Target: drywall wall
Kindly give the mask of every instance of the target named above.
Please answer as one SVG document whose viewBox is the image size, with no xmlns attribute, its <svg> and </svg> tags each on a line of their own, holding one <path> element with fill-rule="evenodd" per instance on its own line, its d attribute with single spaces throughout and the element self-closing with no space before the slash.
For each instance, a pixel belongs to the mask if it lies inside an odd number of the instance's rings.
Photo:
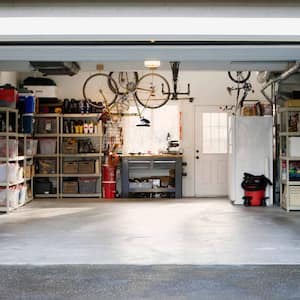
<svg viewBox="0 0 300 300">
<path fill-rule="evenodd" d="M 191 95 L 195 98 L 193 104 L 186 101 L 181 101 L 177 102 L 182 112 L 182 129 L 183 135 L 182 146 L 184 153 L 184 159 L 187 163 L 186 169 L 188 176 L 183 179 L 183 195 L 191 197 L 194 196 L 195 186 L 194 177 L 195 171 L 194 167 L 195 159 L 195 116 L 194 112 L 197 105 L 208 106 L 212 105 L 216 106 L 227 105 L 232 105 L 236 102 L 234 95 L 230 96 L 225 87 L 233 85 L 226 72 L 206 71 L 182 71 L 180 74 L 180 83 L 179 88 L 184 91 L 188 82 L 191 86 Z M 65 76 L 54 76 L 50 77 L 56 82 L 59 89 L 59 97 L 63 99 L 66 98 L 74 98 L 79 99 L 83 98 L 82 93 L 82 89 L 84 82 L 93 72 L 81 72 L 73 77 Z M 263 96 L 259 92 L 261 85 L 257 83 L 255 73 L 250 77 L 255 93 L 249 95 L 249 99 L 263 100 Z M 171 72 L 158 72 L 165 76 L 171 84 Z M 19 73 L 19 82 L 29 74 L 23 73 Z M 143 69 L 139 74 L 146 73 Z M 170 104 L 174 105 L 174 101 L 170 101 Z"/>
<path fill-rule="evenodd" d="M 17 73 L 15 72 L 1 72 L 0 70 L 0 85 L 9 84 L 10 84 L 16 87 L 17 85 Z"/>
<path fill-rule="evenodd" d="M 183 178 L 183 194 L 190 197 L 195 196 L 195 150 L 195 106 L 199 105 L 202 106 L 210 106 L 233 105 L 235 102 L 235 95 L 230 96 L 225 88 L 233 85 L 226 72 L 194 72 L 182 72 L 181 77 L 182 81 L 181 85 L 184 89 L 187 83 L 191 83 L 191 88 L 192 94 L 195 98 L 194 102 L 190 103 L 187 101 L 182 101 L 180 105 L 181 105 L 183 129 L 183 137 L 182 146 L 184 150 L 184 159 L 187 163 L 186 169 L 188 176 Z M 255 74 L 253 73 L 250 79 L 255 93 L 249 95 L 248 99 L 264 100 L 262 95 L 260 93 L 260 86 L 257 82 Z"/>
</svg>

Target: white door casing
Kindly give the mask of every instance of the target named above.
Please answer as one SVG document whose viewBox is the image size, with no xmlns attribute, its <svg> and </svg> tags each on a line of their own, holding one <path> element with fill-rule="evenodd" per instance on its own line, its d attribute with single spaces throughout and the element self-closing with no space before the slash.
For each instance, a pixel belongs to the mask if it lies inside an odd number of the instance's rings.
<svg viewBox="0 0 300 300">
<path fill-rule="evenodd" d="M 227 113 L 220 111 L 219 106 L 195 106 L 195 148 L 194 152 L 195 170 L 195 196 L 201 197 L 228 196 L 228 141 L 227 137 L 228 121 Z"/>
</svg>

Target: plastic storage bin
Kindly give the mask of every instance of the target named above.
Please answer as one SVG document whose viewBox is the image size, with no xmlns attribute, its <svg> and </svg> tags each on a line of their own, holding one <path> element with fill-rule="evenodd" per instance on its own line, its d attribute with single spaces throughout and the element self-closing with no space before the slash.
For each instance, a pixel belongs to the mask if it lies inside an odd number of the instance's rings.
<svg viewBox="0 0 300 300">
<path fill-rule="evenodd" d="M 30 156 L 35 155 L 37 154 L 37 150 L 38 140 L 31 139 L 27 139 L 26 141 L 26 145 L 24 142 L 20 142 L 19 145 L 19 155 L 25 155 Z M 24 148 L 25 146 L 25 150 Z"/>
<path fill-rule="evenodd" d="M 19 205 L 23 205 L 26 201 L 27 187 L 25 186 L 20 186 L 19 193 L 19 198 L 18 203 Z"/>
<path fill-rule="evenodd" d="M 27 139 L 26 146 L 26 150 L 25 154 L 28 155 L 36 155 L 37 153 L 38 140 L 31 139 Z"/>
<path fill-rule="evenodd" d="M 33 114 L 23 114 L 22 119 L 22 129 L 23 133 L 32 134 L 34 130 L 34 118 Z"/>
<path fill-rule="evenodd" d="M 52 155 L 56 153 L 56 149 L 57 145 L 56 146 L 57 142 L 56 139 L 39 139 L 39 153 L 41 154 L 48 155 Z"/>
<path fill-rule="evenodd" d="M 19 195 L 20 191 L 18 187 L 12 187 L 14 188 L 5 189 L 7 188 L 2 189 L 1 187 L 0 192 L 0 206 L 3 207 L 7 206 L 7 203 L 10 208 L 14 208 L 18 206 L 19 202 Z"/>
<path fill-rule="evenodd" d="M 5 182 L 14 183 L 22 179 L 23 172 L 23 168 L 20 168 L 19 164 L 15 163 L 3 163 L 5 164 L 0 164 L 0 182 L 4 183 Z"/>
<path fill-rule="evenodd" d="M 28 90 L 24 90 L 24 92 L 19 90 L 18 101 L 19 102 L 18 106 L 19 108 L 19 104 L 22 103 L 23 110 L 21 110 L 21 112 L 26 113 L 34 113 L 35 111 L 35 99 L 34 94 L 33 94 Z"/>
<path fill-rule="evenodd" d="M 89 194 L 96 193 L 96 185 L 97 179 L 95 178 L 80 178 L 78 179 L 79 185 L 79 193 L 82 194 Z"/>
<path fill-rule="evenodd" d="M 56 174 L 57 168 L 57 164 L 56 159 L 39 159 L 38 162 L 38 170 L 39 174 Z"/>
<path fill-rule="evenodd" d="M 11 159 L 15 159 L 18 155 L 18 141 L 10 139 L 8 141 L 8 157 Z M 7 140 L 4 138 L 0 138 L 0 157 L 6 157 L 7 155 L 6 150 L 7 150 L 6 146 L 7 144 Z"/>
<path fill-rule="evenodd" d="M 12 86 L 8 84 L 5 85 L 1 86 L 0 87 L 0 106 L 2 107 L 6 107 L 15 108 L 16 106 L 17 96 L 18 98 L 17 90 Z"/>
<path fill-rule="evenodd" d="M 50 194 L 54 193 L 53 186 L 52 182 L 51 182 L 46 178 L 36 178 L 34 181 L 34 194 Z"/>
<path fill-rule="evenodd" d="M 57 133 L 57 122 L 56 118 L 39 118 L 37 119 L 36 128 L 36 132 L 41 134 L 52 133 Z"/>
</svg>

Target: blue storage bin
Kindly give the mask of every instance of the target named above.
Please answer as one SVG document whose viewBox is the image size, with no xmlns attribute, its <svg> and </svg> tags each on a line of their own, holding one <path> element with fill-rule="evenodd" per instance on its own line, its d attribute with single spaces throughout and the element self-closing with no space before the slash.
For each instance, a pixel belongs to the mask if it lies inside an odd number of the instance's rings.
<svg viewBox="0 0 300 300">
<path fill-rule="evenodd" d="M 22 119 L 22 129 L 23 133 L 32 134 L 34 130 L 34 118 L 33 114 L 23 114 Z"/>
<path fill-rule="evenodd" d="M 35 112 L 35 98 L 33 94 L 29 93 L 23 93 L 19 94 L 19 100 L 20 102 L 24 102 L 24 113 L 26 114 L 30 114 Z"/>
</svg>

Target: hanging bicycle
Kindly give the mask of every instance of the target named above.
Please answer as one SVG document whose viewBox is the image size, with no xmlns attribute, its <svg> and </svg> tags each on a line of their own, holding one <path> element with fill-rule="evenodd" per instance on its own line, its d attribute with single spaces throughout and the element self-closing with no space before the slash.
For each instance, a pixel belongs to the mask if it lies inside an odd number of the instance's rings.
<svg viewBox="0 0 300 300">
<path fill-rule="evenodd" d="M 254 93 L 254 91 L 250 82 L 248 81 L 251 75 L 251 71 L 237 71 L 235 72 L 228 72 L 229 77 L 233 82 L 237 84 L 236 87 L 227 87 L 227 90 L 230 95 L 232 95 L 232 91 L 236 91 L 236 101 L 234 114 L 235 113 L 240 109 L 243 108 L 245 102 L 247 97 L 250 92 Z"/>
<path fill-rule="evenodd" d="M 129 109 L 131 99 L 135 104 L 137 111 L 134 115 L 138 115 L 140 119 L 140 123 L 136 126 L 150 126 L 150 121 L 142 116 L 143 111 L 141 111 L 136 99 L 135 94 L 137 87 L 137 73 L 132 77 L 128 76 L 128 72 L 120 72 L 118 76 L 117 81 L 114 78 L 114 74 L 110 72 L 110 75 L 103 73 L 97 73 L 87 78 L 83 86 L 83 95 L 86 101 L 92 104 L 91 98 L 98 103 L 98 107 L 101 106 L 104 111 L 103 113 L 104 117 L 119 119 L 129 114 L 125 112 Z"/>
</svg>

